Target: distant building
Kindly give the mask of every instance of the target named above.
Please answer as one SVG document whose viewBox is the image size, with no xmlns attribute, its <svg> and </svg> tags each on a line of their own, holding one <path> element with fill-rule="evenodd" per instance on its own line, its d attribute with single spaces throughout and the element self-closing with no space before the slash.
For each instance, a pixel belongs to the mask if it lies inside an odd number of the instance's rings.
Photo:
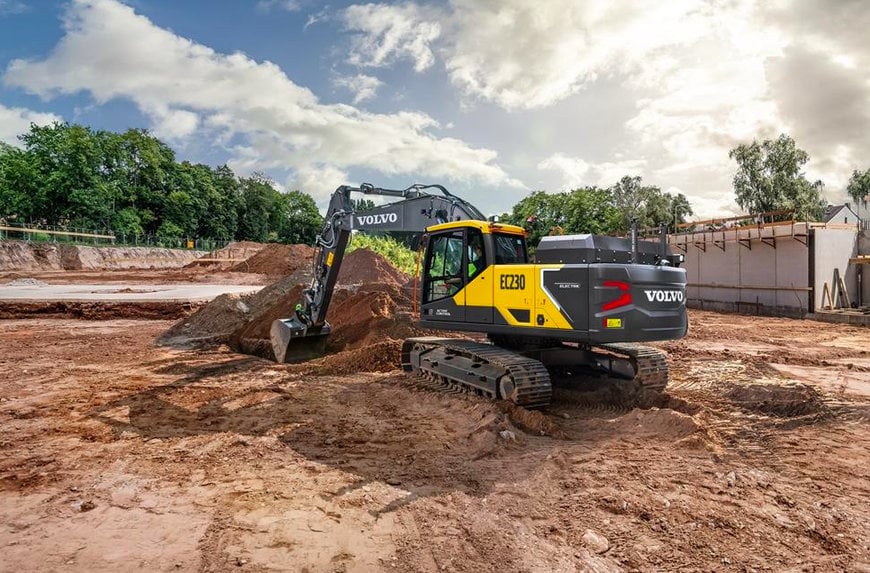
<svg viewBox="0 0 870 573">
<path fill-rule="evenodd" d="M 822 222 L 834 224 L 857 224 L 861 222 L 862 218 L 850 206 L 847 202 L 846 204 L 836 205 L 828 205 Z"/>
</svg>

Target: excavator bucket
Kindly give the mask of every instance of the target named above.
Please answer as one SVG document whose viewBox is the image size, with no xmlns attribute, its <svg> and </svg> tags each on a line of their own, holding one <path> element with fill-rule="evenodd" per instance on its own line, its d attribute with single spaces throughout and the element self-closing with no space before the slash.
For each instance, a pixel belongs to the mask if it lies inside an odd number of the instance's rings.
<svg viewBox="0 0 870 573">
<path fill-rule="evenodd" d="M 322 356 L 325 352 L 327 339 L 331 329 L 328 322 L 319 327 L 310 327 L 295 317 L 275 320 L 272 324 L 270 331 L 270 337 L 276 361 L 280 363 L 293 363 L 302 362 Z"/>
</svg>

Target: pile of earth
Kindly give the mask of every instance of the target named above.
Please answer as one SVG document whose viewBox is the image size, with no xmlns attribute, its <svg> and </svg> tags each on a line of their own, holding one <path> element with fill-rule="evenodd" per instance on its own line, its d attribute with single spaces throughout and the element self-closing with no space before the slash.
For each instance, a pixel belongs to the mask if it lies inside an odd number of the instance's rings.
<svg viewBox="0 0 870 573">
<path fill-rule="evenodd" d="M 340 270 L 338 280 L 339 284 L 348 285 L 378 283 L 383 283 L 399 285 L 406 285 L 410 277 L 394 267 L 387 259 L 374 253 L 368 249 L 357 249 L 345 257 Z"/>
<path fill-rule="evenodd" d="M 228 270 L 240 262 L 245 261 L 256 255 L 261 250 L 266 246 L 266 244 L 250 241 L 235 241 L 229 243 L 223 248 L 209 252 L 198 259 L 187 264 L 184 268 L 188 268 L 201 269 L 206 268 L 212 270 Z"/>
<path fill-rule="evenodd" d="M 396 269 L 383 257 L 367 249 L 358 249 L 345 257 L 329 311 L 329 319 L 332 329 L 327 348 L 328 356 L 306 366 L 317 367 L 319 372 L 388 371 L 399 367 L 399 349 L 404 338 L 430 333 L 414 326 L 412 319 L 413 301 L 405 287 L 409 278 Z M 291 316 L 307 284 L 300 284 L 294 274 L 276 282 L 253 294 L 220 296 L 189 317 L 173 325 L 159 340 L 166 344 L 181 344 L 193 342 L 219 342 L 228 344 L 237 351 L 274 360 L 270 337 L 271 324 L 274 320 Z M 298 257 L 285 263 L 291 269 L 309 254 L 302 249 L 287 250 Z"/>
<path fill-rule="evenodd" d="M 311 268 L 314 254 L 314 248 L 308 245 L 296 244 L 292 245 L 278 244 L 269 244 L 264 246 L 250 258 L 233 266 L 230 270 L 236 272 L 256 273 L 272 276 L 290 276 L 299 271 L 307 271 Z"/>
<path fill-rule="evenodd" d="M 203 254 L 201 251 L 190 251 L 160 248 L 142 247 L 96 247 L 77 245 L 46 243 L 32 243 L 21 241 L 0 241 L 0 271 L 100 270 L 157 269 L 172 269 L 181 268 Z"/>
</svg>

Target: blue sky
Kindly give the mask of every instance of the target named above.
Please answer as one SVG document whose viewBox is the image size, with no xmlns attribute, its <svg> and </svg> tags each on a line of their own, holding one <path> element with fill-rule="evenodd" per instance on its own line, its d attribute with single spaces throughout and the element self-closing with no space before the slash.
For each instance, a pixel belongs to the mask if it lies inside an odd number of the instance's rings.
<svg viewBox="0 0 870 573">
<path fill-rule="evenodd" d="M 69 121 L 111 131 L 144 126 L 173 147 L 179 158 L 215 165 L 227 162 L 237 173 L 265 172 L 285 189 L 303 189 L 322 203 L 337 184 L 366 182 L 398 188 L 415 182 L 442 183 L 490 214 L 504 211 L 532 190 L 558 191 L 586 185 L 611 185 L 624 175 L 638 175 L 667 191 L 685 193 L 699 217 L 736 213 L 731 184 L 734 168 L 727 151 L 739 143 L 789 133 L 813 157 L 806 174 L 825 181 L 827 199 L 838 202 L 852 170 L 870 168 L 870 10 L 862 0 L 749 2 L 745 0 L 581 2 L 577 0 L 455 0 L 439 2 L 365 3 L 300 0 L 65 0 L 0 0 L 0 139 L 13 144 L 31 122 Z"/>
</svg>

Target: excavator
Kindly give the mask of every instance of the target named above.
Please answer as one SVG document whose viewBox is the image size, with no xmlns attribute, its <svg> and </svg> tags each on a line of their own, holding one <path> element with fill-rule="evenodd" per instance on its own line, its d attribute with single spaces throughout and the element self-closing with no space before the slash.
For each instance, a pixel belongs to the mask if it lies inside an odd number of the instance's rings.
<svg viewBox="0 0 870 573">
<path fill-rule="evenodd" d="M 640 343 L 682 338 L 689 328 L 685 303 L 686 273 L 680 266 L 683 255 L 669 252 L 663 229 L 660 242 L 638 240 L 637 226 L 633 224 L 630 238 L 589 235 L 543 236 L 530 263 L 524 228 L 488 220 L 478 209 L 440 185 L 416 184 L 402 190 L 386 189 L 363 183 L 360 187 L 340 186 L 332 195 L 316 248 L 314 276 L 291 317 L 273 321 L 270 334 L 273 349 L 278 362 L 300 362 L 323 355 L 330 330 L 327 313 L 351 233 L 355 230 L 371 232 L 396 231 L 418 234 L 421 263 L 417 291 L 418 325 L 426 329 L 478 333 L 478 340 L 458 337 L 415 337 L 404 340 L 401 352 L 401 367 L 445 386 L 515 403 L 526 408 L 543 408 L 551 402 L 553 380 L 590 371 L 629 381 L 638 392 L 661 392 L 668 383 L 668 369 L 665 353 Z M 354 209 L 353 193 L 399 198 L 394 202 L 361 211 Z"/>
</svg>

